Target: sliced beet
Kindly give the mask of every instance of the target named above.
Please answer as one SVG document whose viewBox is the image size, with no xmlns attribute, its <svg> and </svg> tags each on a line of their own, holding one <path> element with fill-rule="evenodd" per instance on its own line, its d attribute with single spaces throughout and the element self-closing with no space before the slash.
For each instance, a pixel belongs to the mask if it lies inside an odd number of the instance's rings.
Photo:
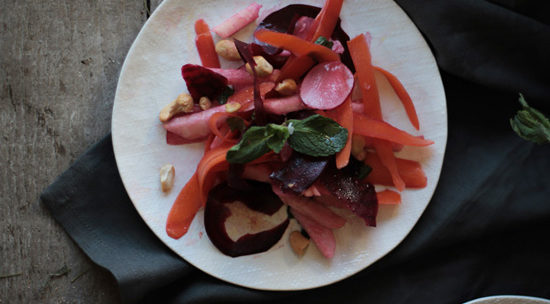
<svg viewBox="0 0 550 304">
<path fill-rule="evenodd" d="M 312 157 L 294 151 L 288 162 L 282 167 L 271 174 L 270 177 L 284 192 L 291 191 L 300 194 L 312 185 L 319 177 L 327 165 L 329 159 L 320 157 Z"/>
<path fill-rule="evenodd" d="M 206 204 L 204 216 L 205 227 L 208 237 L 217 248 L 223 253 L 229 256 L 234 257 L 258 253 L 266 251 L 278 242 L 284 233 L 289 223 L 288 219 L 268 230 L 253 234 L 245 234 L 235 241 L 230 238 L 225 226 L 225 222 L 231 215 L 230 209 L 224 205 L 238 201 L 244 203 L 247 207 L 254 210 L 268 215 L 272 215 L 280 209 L 283 205 L 281 201 L 271 190 L 269 184 L 248 181 L 253 185 L 252 190 L 246 191 L 237 190 L 229 187 L 227 183 L 223 183 L 212 189 L 209 193 L 208 200 Z"/>
<path fill-rule="evenodd" d="M 321 194 L 321 200 L 332 205 L 339 207 L 344 207 L 363 219 L 368 226 L 376 226 L 376 218 L 378 210 L 378 202 L 374 186 L 372 184 L 361 181 L 350 172 L 343 170 L 338 170 L 333 162 L 331 162 L 321 176 L 316 185 Z"/>
<path fill-rule="evenodd" d="M 259 125 L 265 125 L 267 122 L 266 113 L 263 106 L 263 102 L 262 98 L 260 94 L 258 77 L 255 71 L 255 62 L 253 58 L 253 54 L 249 44 L 238 40 L 234 38 L 234 42 L 239 54 L 244 61 L 249 64 L 253 72 L 254 80 L 254 112 L 255 116 L 254 121 Z"/>
<path fill-rule="evenodd" d="M 221 93 L 225 90 L 228 82 L 226 78 L 221 75 L 216 73 L 209 69 L 199 65 L 187 64 L 181 68 L 183 78 L 185 81 L 189 92 L 195 101 L 198 102 L 201 97 L 206 96 L 213 100 L 218 98 Z"/>
<path fill-rule="evenodd" d="M 300 92 L 300 96 L 305 105 L 309 106 L 310 108 L 326 110 L 335 108 L 344 102 L 351 92 L 354 82 L 354 77 L 350 70 L 343 64 L 337 61 L 331 62 L 324 62 L 317 65 L 310 70 L 306 75 L 301 85 Z"/>
<path fill-rule="evenodd" d="M 303 16 L 313 18 L 317 16 L 321 9 L 321 8 L 309 5 L 295 4 L 287 6 L 272 13 L 265 17 L 259 25 L 256 30 L 263 29 L 285 33 L 294 33 L 294 26 L 299 18 Z M 341 61 L 355 74 L 355 70 L 346 42 L 350 40 L 349 36 L 346 33 L 341 27 L 339 19 L 336 25 L 335 29 L 331 38 L 334 40 L 339 40 L 344 48 L 344 52 L 341 56 Z M 261 44 L 261 42 L 256 41 L 256 42 Z"/>
</svg>

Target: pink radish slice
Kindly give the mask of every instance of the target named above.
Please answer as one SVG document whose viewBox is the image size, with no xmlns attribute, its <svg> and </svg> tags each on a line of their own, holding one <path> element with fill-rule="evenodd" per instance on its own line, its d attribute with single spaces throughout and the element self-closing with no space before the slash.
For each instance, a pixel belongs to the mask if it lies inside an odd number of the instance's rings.
<svg viewBox="0 0 550 304">
<path fill-rule="evenodd" d="M 277 185 L 272 187 L 274 193 L 278 195 L 281 200 L 292 208 L 313 219 L 319 224 L 330 229 L 335 229 L 343 227 L 347 223 L 345 219 L 336 214 L 331 210 L 323 205 L 309 198 L 303 197 L 296 195 L 283 193 Z"/>
<path fill-rule="evenodd" d="M 166 136 L 166 143 L 169 145 L 179 145 L 203 142 L 207 137 L 200 138 L 191 140 L 189 140 L 169 131 L 167 131 Z"/>
<path fill-rule="evenodd" d="M 295 209 L 291 207 L 291 212 L 300 224 L 306 231 L 309 235 L 323 256 L 330 259 L 334 256 L 336 245 L 336 241 L 332 230 L 321 225 L 307 216 L 301 213 Z"/>
<path fill-rule="evenodd" d="M 300 91 L 300 95 L 304 103 L 311 108 L 325 110 L 332 109 L 343 103 L 350 93 L 353 87 L 354 81 L 353 73 L 343 64 L 337 61 L 320 63 L 309 71 L 302 83 Z"/>
<path fill-rule="evenodd" d="M 229 18 L 222 23 L 217 26 L 213 28 L 213 31 L 221 37 L 226 38 L 232 35 L 243 28 L 250 23 L 257 19 L 259 15 L 259 12 L 262 7 L 263 6 L 257 3 L 252 3 L 247 7 Z"/>
<path fill-rule="evenodd" d="M 213 107 L 207 110 L 179 117 L 176 117 L 167 122 L 162 125 L 168 131 L 174 133 L 179 136 L 185 139 L 190 140 L 194 140 L 204 138 L 210 134 L 210 130 L 208 126 L 208 120 L 214 113 L 221 112 L 225 112 L 226 110 L 224 105 Z"/>
</svg>

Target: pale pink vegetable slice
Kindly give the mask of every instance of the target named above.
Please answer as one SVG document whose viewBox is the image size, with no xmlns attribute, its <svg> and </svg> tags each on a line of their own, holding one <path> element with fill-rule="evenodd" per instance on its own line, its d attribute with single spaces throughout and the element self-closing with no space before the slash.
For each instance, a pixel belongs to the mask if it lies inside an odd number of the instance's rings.
<svg viewBox="0 0 550 304">
<path fill-rule="evenodd" d="M 342 63 L 337 61 L 320 63 L 310 70 L 303 80 L 300 91 L 300 95 L 304 103 L 311 108 L 325 110 L 334 108 L 343 103 L 350 93 L 353 87 L 354 81 L 354 77 L 350 70 Z"/>
<path fill-rule="evenodd" d="M 283 193 L 279 187 L 273 186 L 272 188 L 275 194 L 277 194 L 282 201 L 286 204 L 305 215 L 311 218 L 320 225 L 330 229 L 335 229 L 343 227 L 347 221 L 328 208 L 310 198 L 303 197 L 296 195 Z"/>
<path fill-rule="evenodd" d="M 307 108 L 305 104 L 302 101 L 299 95 L 295 95 L 287 97 L 281 98 L 264 99 L 264 109 L 268 112 L 279 115 L 283 115 L 292 112 L 303 110 Z"/>
<path fill-rule="evenodd" d="M 176 134 L 185 139 L 190 140 L 202 138 L 208 136 L 211 132 L 208 125 L 208 121 L 211 116 L 215 113 L 220 112 L 225 112 L 226 110 L 224 105 L 213 107 L 207 110 L 179 117 L 174 118 L 167 122 L 162 125 L 168 131 Z"/>
<path fill-rule="evenodd" d="M 319 224 L 315 221 L 295 209 L 291 207 L 291 211 L 295 218 L 306 231 L 309 235 L 323 256 L 330 259 L 334 256 L 336 247 L 336 242 L 335 237 L 332 230 L 323 226 Z"/>
<path fill-rule="evenodd" d="M 219 37 L 226 38 L 232 35 L 243 28 L 247 25 L 252 22 L 258 18 L 259 12 L 262 7 L 263 6 L 257 3 L 252 3 L 247 7 L 229 18 L 222 23 L 212 29 Z"/>
<path fill-rule="evenodd" d="M 252 75 L 247 72 L 244 68 L 232 69 L 210 68 L 210 70 L 216 73 L 221 75 L 227 79 L 227 84 L 230 85 L 236 86 L 235 88 L 244 86 L 253 85 L 254 79 Z M 280 71 L 275 68 L 271 75 L 265 77 L 259 78 L 259 82 L 275 81 L 278 76 Z"/>
<path fill-rule="evenodd" d="M 288 96 L 290 97 L 276 98 L 269 98 L 264 100 L 264 107 L 265 111 L 273 114 L 282 115 L 292 112 L 303 110 L 307 108 L 298 95 Z M 249 104 L 243 111 L 248 111 L 254 108 L 254 104 Z"/>
</svg>

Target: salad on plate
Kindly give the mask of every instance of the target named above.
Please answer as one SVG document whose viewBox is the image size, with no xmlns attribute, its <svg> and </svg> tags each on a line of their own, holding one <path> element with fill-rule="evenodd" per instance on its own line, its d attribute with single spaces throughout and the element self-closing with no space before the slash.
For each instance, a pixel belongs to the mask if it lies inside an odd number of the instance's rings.
<svg viewBox="0 0 550 304">
<path fill-rule="evenodd" d="M 184 63 L 181 70 L 188 92 L 183 93 L 160 111 L 159 118 L 166 132 L 166 144 L 177 145 L 205 142 L 204 154 L 194 173 L 175 200 L 167 219 L 166 233 L 175 240 L 185 235 L 198 210 L 204 208 L 205 231 L 214 246 L 226 255 L 235 257 L 268 251 L 281 239 L 293 217 L 303 229 L 290 233 L 289 242 L 296 254 L 303 255 L 311 240 L 324 257 L 331 259 L 337 250 L 334 230 L 344 227 L 350 215 L 358 217 L 368 226 L 375 227 L 379 205 L 401 203 L 401 192 L 408 188 L 424 188 L 428 183 L 419 161 L 397 158 L 394 154 L 405 146 L 430 146 L 434 141 L 401 130 L 384 121 L 375 74 L 383 74 L 397 95 L 412 126 L 420 131 L 419 121 L 412 100 L 397 77 L 382 67 L 373 65 L 369 47 L 372 38 L 368 32 L 351 38 L 341 29 L 339 16 L 344 0 L 326 0 L 322 8 L 296 4 L 284 7 L 263 16 L 249 43 L 230 37 L 259 18 L 261 5 L 254 3 L 243 9 L 212 29 L 201 18 L 195 22 L 195 44 L 202 64 Z M 161 171 L 162 191 L 169 191 L 175 169 L 168 166 Z M 226 68 L 229 61 L 241 65 L 237 68 Z"/>
</svg>

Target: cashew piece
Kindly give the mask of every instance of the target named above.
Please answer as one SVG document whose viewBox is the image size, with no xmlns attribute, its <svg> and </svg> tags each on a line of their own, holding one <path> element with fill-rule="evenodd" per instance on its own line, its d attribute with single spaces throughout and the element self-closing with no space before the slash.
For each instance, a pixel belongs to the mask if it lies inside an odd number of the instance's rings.
<svg viewBox="0 0 550 304">
<path fill-rule="evenodd" d="M 194 102 L 192 96 L 186 93 L 182 93 L 172 102 L 164 107 L 159 114 L 159 118 L 161 122 L 165 122 L 171 119 L 175 115 L 183 112 L 188 113 L 193 111 Z"/>
<path fill-rule="evenodd" d="M 232 61 L 236 61 L 241 60 L 241 58 L 236 47 L 234 42 L 230 40 L 226 39 L 217 42 L 215 46 L 215 50 L 218 55 L 227 60 Z"/>
<path fill-rule="evenodd" d="M 297 91 L 297 86 L 296 82 L 292 79 L 289 78 L 282 81 L 276 86 L 275 90 L 282 95 L 287 96 L 294 95 Z"/>
<path fill-rule="evenodd" d="M 253 58 L 256 64 L 255 66 L 255 70 L 258 77 L 265 77 L 270 75 L 273 71 L 273 67 L 264 57 L 260 56 L 254 56 Z M 247 63 L 245 67 L 248 73 L 253 74 L 252 70 L 249 64 Z"/>
<path fill-rule="evenodd" d="M 297 231 L 294 231 L 290 234 L 289 239 L 291 247 L 296 254 L 301 257 L 305 252 L 310 242 L 310 240 L 305 237 L 301 232 Z"/>
<path fill-rule="evenodd" d="M 172 188 L 174 184 L 175 173 L 175 169 L 173 165 L 169 164 L 165 164 L 160 170 L 160 176 L 161 188 L 163 192 L 169 192 Z"/>
<path fill-rule="evenodd" d="M 202 111 L 203 110 L 207 110 L 207 109 L 211 108 L 212 104 L 211 100 L 208 97 L 204 96 L 202 97 L 201 97 L 199 101 L 199 105 Z"/>
</svg>

